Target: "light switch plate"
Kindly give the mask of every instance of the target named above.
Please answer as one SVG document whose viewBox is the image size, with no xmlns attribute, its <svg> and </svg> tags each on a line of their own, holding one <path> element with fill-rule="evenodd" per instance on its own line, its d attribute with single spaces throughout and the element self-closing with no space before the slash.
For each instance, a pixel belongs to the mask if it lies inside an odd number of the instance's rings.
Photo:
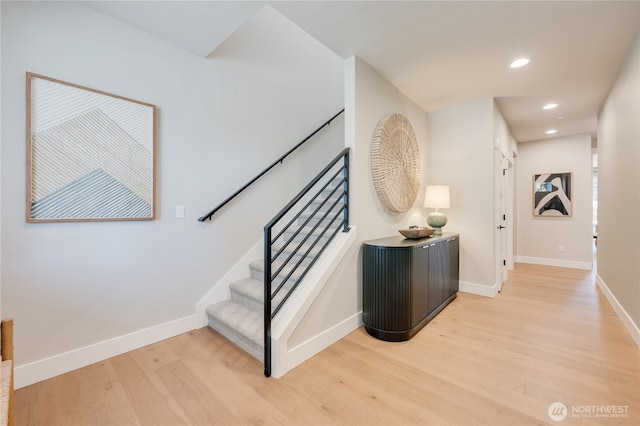
<svg viewBox="0 0 640 426">
<path fill-rule="evenodd" d="M 176 218 L 184 218 L 185 216 L 185 207 L 181 205 L 177 205 L 179 206 L 176 206 Z"/>
</svg>

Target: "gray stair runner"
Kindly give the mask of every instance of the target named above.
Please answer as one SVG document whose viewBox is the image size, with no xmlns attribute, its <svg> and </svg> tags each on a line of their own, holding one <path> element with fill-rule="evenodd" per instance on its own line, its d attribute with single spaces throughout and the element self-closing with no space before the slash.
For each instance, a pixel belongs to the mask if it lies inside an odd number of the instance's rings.
<svg viewBox="0 0 640 426">
<path fill-rule="evenodd" d="M 241 348 L 259 360 L 263 362 L 264 348 L 263 344 L 264 276 L 264 261 L 260 259 L 249 263 L 249 277 L 236 281 L 230 284 L 231 299 L 220 302 L 209 306 L 206 310 L 208 318 L 208 325 Z M 272 310 L 280 303 L 302 271 L 317 254 L 320 249 L 337 228 L 341 225 L 342 215 L 332 224 L 325 234 L 303 260 L 302 256 L 321 234 L 323 230 L 340 207 L 334 207 L 317 228 L 313 228 L 319 221 L 315 219 L 310 220 L 296 236 L 294 230 L 283 233 L 283 242 L 278 242 L 273 245 L 272 252 L 274 256 L 285 244 L 287 244 L 272 264 L 272 273 L 276 272 L 298 245 L 302 244 L 299 254 L 293 255 L 286 266 L 279 273 L 272 285 L 272 294 L 282 284 L 283 280 L 293 269 L 299 260 L 301 266 L 295 271 L 278 292 L 272 300 Z M 309 208 L 309 212 L 304 212 L 298 219 L 299 225 L 303 225 L 317 206 L 313 204 Z M 320 210 L 324 213 L 328 208 Z M 305 237 L 311 235 L 304 241 Z"/>
</svg>

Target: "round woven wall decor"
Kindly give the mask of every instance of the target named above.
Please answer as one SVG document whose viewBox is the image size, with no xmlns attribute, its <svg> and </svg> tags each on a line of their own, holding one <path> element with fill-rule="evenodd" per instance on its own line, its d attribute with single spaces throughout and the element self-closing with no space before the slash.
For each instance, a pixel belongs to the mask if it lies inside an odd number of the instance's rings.
<svg viewBox="0 0 640 426">
<path fill-rule="evenodd" d="M 420 156 L 415 134 L 409 121 L 405 116 L 396 113 L 385 116 L 378 122 L 372 138 L 370 157 L 371 172 L 375 189 L 380 201 L 387 210 L 396 213 L 402 213 L 408 211 L 414 204 L 420 190 Z"/>
</svg>

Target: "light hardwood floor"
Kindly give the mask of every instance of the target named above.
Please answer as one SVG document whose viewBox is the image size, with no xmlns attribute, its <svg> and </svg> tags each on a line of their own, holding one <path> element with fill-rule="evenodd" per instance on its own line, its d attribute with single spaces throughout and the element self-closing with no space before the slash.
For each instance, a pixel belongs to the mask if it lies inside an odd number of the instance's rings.
<svg viewBox="0 0 640 426">
<path fill-rule="evenodd" d="M 640 352 L 595 284 L 593 272 L 541 266 L 518 264 L 499 296 L 493 299 L 463 293 L 409 342 L 393 343 L 375 340 L 360 328 L 279 379 L 263 377 L 261 364 L 206 327 L 110 359 L 16 391 L 16 420 L 18 425 L 166 425 L 253 424 L 448 425 L 619 424 L 640 425 Z M 565 403 L 569 416 L 556 424 L 547 412 L 553 402 Z M 618 410 L 617 418 L 601 412 L 587 416 L 585 410 Z"/>
</svg>

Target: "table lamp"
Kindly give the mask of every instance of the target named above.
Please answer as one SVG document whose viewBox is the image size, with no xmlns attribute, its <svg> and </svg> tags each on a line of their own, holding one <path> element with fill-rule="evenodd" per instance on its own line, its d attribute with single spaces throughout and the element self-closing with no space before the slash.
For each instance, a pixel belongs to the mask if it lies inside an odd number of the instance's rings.
<svg viewBox="0 0 640 426">
<path fill-rule="evenodd" d="M 447 216 L 443 213 L 438 211 L 439 208 L 450 208 L 449 193 L 449 186 L 443 185 L 427 185 L 425 194 L 424 207 L 429 208 L 435 208 L 435 212 L 432 212 L 427 215 L 427 224 L 431 227 L 435 229 L 434 235 L 442 235 L 442 227 L 446 225 L 447 221 Z"/>
</svg>

